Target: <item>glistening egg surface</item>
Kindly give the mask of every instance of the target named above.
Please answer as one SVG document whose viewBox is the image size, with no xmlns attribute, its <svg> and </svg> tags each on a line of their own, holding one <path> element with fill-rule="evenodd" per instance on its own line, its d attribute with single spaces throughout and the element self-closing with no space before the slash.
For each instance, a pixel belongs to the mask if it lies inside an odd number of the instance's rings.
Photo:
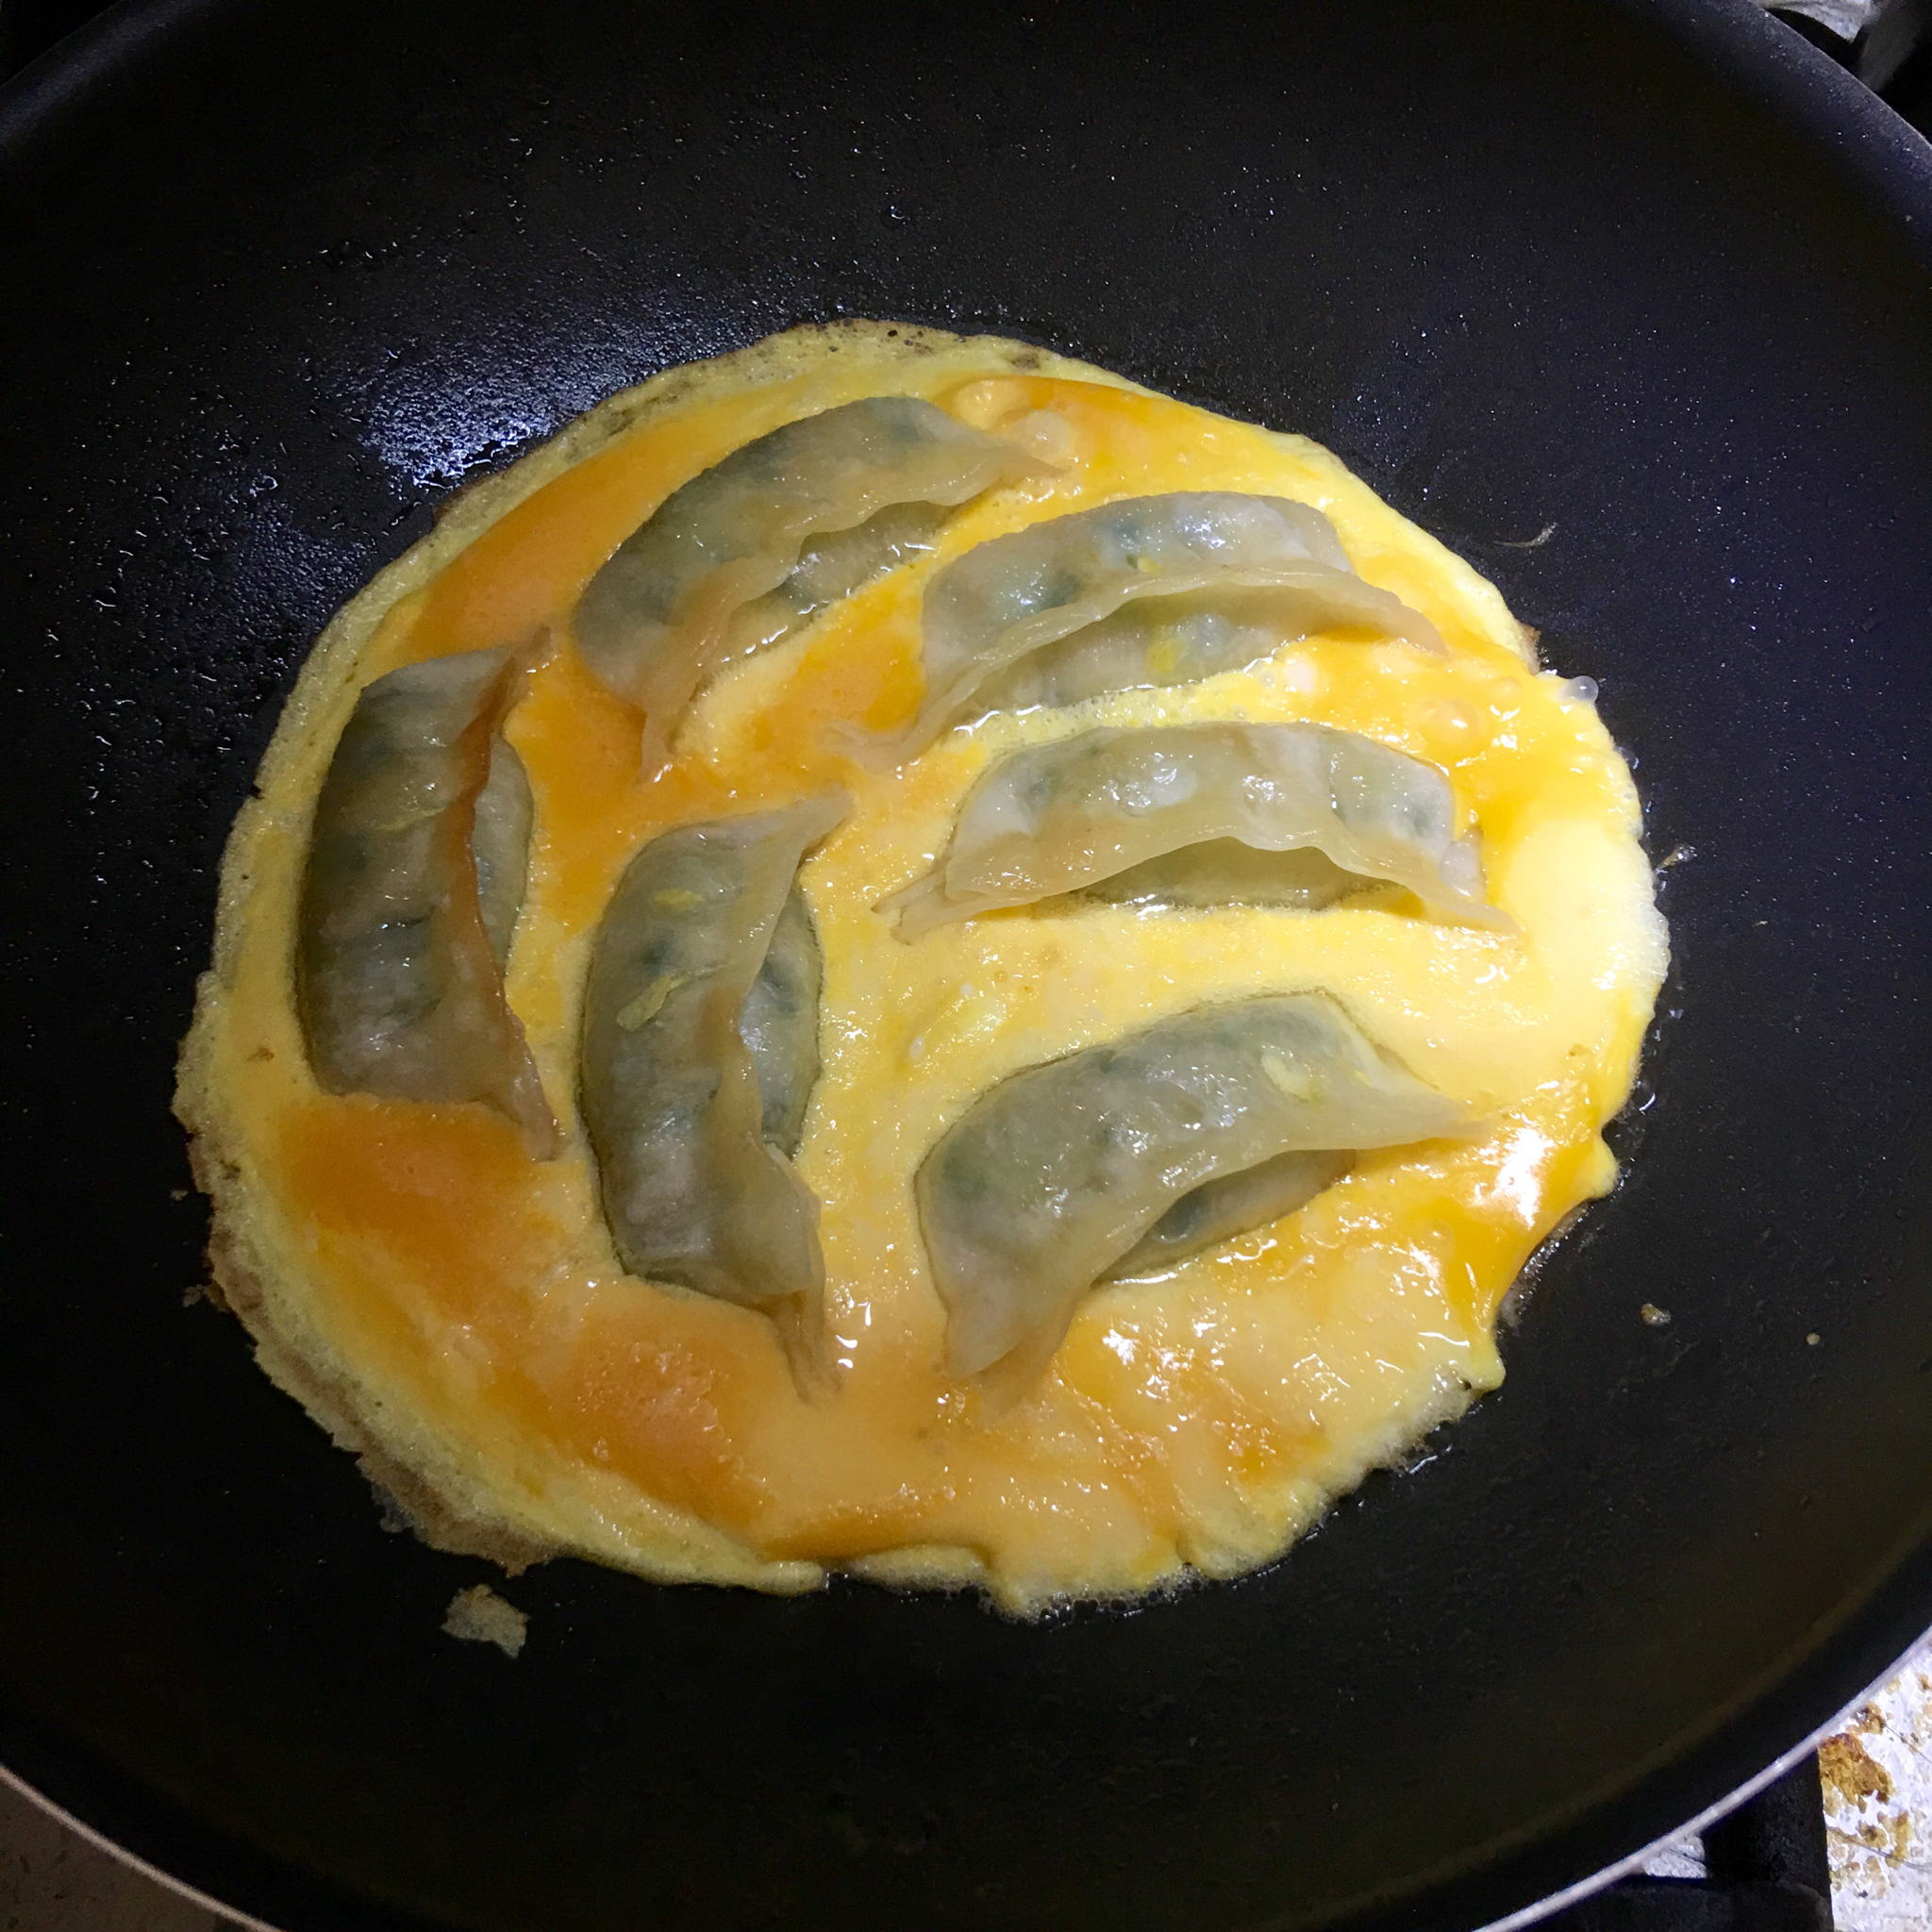
<svg viewBox="0 0 1932 1932">
<path fill-rule="evenodd" d="M 1598 1130 L 1625 1099 L 1667 956 L 1630 774 L 1596 716 L 1588 679 L 1545 673 L 1494 589 L 1306 440 L 1226 420 L 1024 345 L 875 325 L 801 330 L 628 391 L 476 491 L 342 613 L 311 656 L 228 848 L 216 957 L 184 1052 L 179 1107 L 216 1208 L 215 1272 L 264 1361 L 443 1543 L 521 1557 L 571 1549 L 652 1575 L 808 1589 L 837 1566 L 893 1581 L 979 1584 L 1013 1609 L 1248 1570 L 1275 1555 L 1338 1494 L 1499 1381 L 1495 1310 L 1530 1251 L 1617 1174 Z M 938 1135 L 1003 1075 L 1219 998 L 1322 988 L 1417 1074 L 1479 1113 L 1474 1138 L 1374 1154 L 1298 1212 L 1150 1280 L 1094 1291 L 1029 1399 L 999 1413 L 942 1368 L 943 1320 L 922 1250 L 910 1178 Z M 825 955 L 823 1065 L 797 1164 L 820 1202 L 838 1388 L 806 1400 L 760 1315 L 625 1275 L 605 1228 L 575 1097 L 579 1001 L 599 914 L 638 845 L 670 825 L 786 803 L 836 782 L 854 808 L 802 873 Z M 538 1162 L 488 1109 L 323 1094 L 308 1072 L 291 997 L 293 931 L 310 811 L 358 691 L 400 664 L 548 633 L 556 641 L 508 724 L 537 798 L 532 883 L 507 976 L 568 1150 Z M 1315 913 L 1232 908 L 1173 913 L 1070 898 L 940 928 L 908 946 L 873 908 L 929 869 L 967 788 L 1001 752 L 1089 726 L 1224 719 L 1310 721 L 1366 734 L 1445 769 L 1510 933 L 1441 923 L 1388 889 Z M 1325 634 L 1202 683 L 985 719 L 890 773 L 853 761 L 841 724 L 896 728 L 919 703 L 919 599 L 930 573 L 975 543 L 1063 511 L 1172 490 L 1234 490 L 1300 499 L 1330 516 L 1357 570 L 1432 620 L 1448 652 Z M 771 651 L 728 668 L 698 701 L 661 780 L 640 772 L 638 716 L 591 677 L 568 641 L 569 615 L 589 575 L 672 489 L 760 433 L 839 402 L 909 393 L 1023 441 L 1055 467 L 957 514 L 933 558 L 884 576 Z"/>
</svg>

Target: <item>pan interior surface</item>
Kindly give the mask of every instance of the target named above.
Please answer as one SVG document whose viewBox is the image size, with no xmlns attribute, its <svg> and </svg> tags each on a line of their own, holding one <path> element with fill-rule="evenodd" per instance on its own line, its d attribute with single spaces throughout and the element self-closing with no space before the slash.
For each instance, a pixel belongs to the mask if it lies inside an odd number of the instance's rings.
<svg viewBox="0 0 1932 1932">
<path fill-rule="evenodd" d="M 1858 1690 L 1926 1622 L 1932 1368 L 1924 962 L 1932 950 L 1924 720 L 1932 579 L 1932 163 L 1914 138 L 1744 5 L 1398 4 L 1079 22 L 632 9 L 158 0 L 121 10 L 0 96 L 0 218 L 17 281 L 0 359 L 12 459 L 0 475 L 0 623 L 25 823 L 9 841 L 7 1268 L 0 1291 L 0 1758 L 78 1815 L 197 1885 L 287 1927 L 794 1924 L 1474 1925 L 1587 1875 L 1722 1796 Z M 207 948 L 218 850 L 309 639 L 452 491 L 653 369 L 845 313 L 1016 335 L 1329 445 L 1379 491 L 1494 579 L 1558 667 L 1589 670 L 1646 799 L 1677 962 L 1621 1145 L 1629 1178 L 1544 1265 L 1505 1349 L 1510 1377 L 1417 1470 L 1374 1481 L 1280 1565 L 1244 1582 L 1036 1625 L 846 1583 L 789 1602 L 644 1585 L 572 1562 L 497 1584 L 531 1621 L 518 1661 L 439 1632 L 451 1594 L 494 1574 L 379 1529 L 356 1470 L 255 1373 L 236 1324 L 192 1305 L 205 1230 L 167 1107 L 172 1059 Z"/>
</svg>

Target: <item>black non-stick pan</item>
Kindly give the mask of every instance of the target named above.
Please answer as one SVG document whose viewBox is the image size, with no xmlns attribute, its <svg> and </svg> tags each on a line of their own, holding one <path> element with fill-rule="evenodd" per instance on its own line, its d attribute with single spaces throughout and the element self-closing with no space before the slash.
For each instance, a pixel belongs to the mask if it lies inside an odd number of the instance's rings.
<svg viewBox="0 0 1932 1932">
<path fill-rule="evenodd" d="M 1744 0 L 1393 0 L 1054 12 L 458 0 L 131 0 L 0 94 L 0 701 L 7 774 L 0 1317 L 0 1758 L 62 1807 L 192 1883 L 289 1928 L 1156 1927 L 1473 1926 L 1583 1878 L 1712 1804 L 1805 1737 L 1932 1623 L 1932 149 Z M 341 600 L 427 527 L 439 501 L 624 383 L 802 320 L 877 315 L 1030 338 L 1239 415 L 1312 433 L 1496 581 L 1561 671 L 1592 675 L 1644 793 L 1676 952 L 1638 1100 L 1614 1131 L 1629 1177 L 1550 1260 L 1506 1343 L 1509 1380 L 1407 1473 L 1376 1478 L 1266 1574 L 1143 1605 L 1015 1624 L 969 1597 L 901 1596 L 849 1582 L 782 1602 L 554 1563 L 502 1587 L 531 1621 L 520 1660 L 439 1634 L 452 1591 L 492 1574 L 386 1530 L 354 1465 L 253 1368 L 240 1325 L 183 1295 L 200 1280 L 204 1221 L 168 1111 L 172 1058 L 208 945 L 215 858 L 306 646 Z"/>
</svg>

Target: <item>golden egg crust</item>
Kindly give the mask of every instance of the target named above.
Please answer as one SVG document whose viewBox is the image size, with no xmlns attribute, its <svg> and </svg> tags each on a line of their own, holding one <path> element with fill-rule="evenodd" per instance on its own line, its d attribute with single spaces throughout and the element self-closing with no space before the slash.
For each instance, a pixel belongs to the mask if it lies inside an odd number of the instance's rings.
<svg viewBox="0 0 1932 1932">
<path fill-rule="evenodd" d="M 215 949 L 181 1058 L 176 1105 L 213 1209 L 212 1274 L 263 1364 L 437 1545 L 518 1563 L 575 1552 L 653 1577 L 804 1591 L 841 1569 L 898 1585 L 976 1586 L 1013 1612 L 1243 1573 L 1276 1557 L 1330 1502 L 1501 1381 L 1495 1315 L 1528 1256 L 1618 1172 L 1599 1129 L 1624 1103 L 1668 956 L 1631 776 L 1583 687 L 1545 670 L 1494 588 L 1306 439 L 1226 419 L 1032 346 L 875 322 L 798 329 L 624 391 L 448 507 L 434 531 L 375 579 L 329 625 L 302 671 L 224 858 Z M 1479 1123 L 1470 1137 L 1374 1153 L 1287 1219 L 1194 1257 L 1162 1278 L 1097 1288 L 1025 1400 L 1002 1407 L 944 1368 L 944 1317 L 925 1263 L 911 1183 L 923 1156 L 978 1094 L 1008 1074 L 1218 999 L 1316 990 Z M 853 808 L 800 874 L 824 953 L 822 1065 L 796 1165 L 820 1203 L 834 1389 L 802 1395 L 768 1321 L 755 1311 L 626 1275 L 609 1241 L 576 1098 L 581 995 L 599 918 L 631 856 L 669 826 L 789 804 L 837 785 Z M 504 729 L 527 768 L 537 808 L 530 883 L 506 980 L 563 1138 L 560 1158 L 541 1160 L 490 1108 L 324 1093 L 309 1072 L 291 970 L 309 823 L 336 742 L 362 688 L 404 663 L 498 645 L 541 658 Z M 929 870 L 973 782 L 1003 753 L 1083 728 L 1221 719 L 1318 723 L 1366 735 L 1443 768 L 1507 931 L 1455 923 L 1390 890 L 1311 912 L 1230 906 L 1168 912 L 1072 897 L 941 926 L 908 945 L 874 908 Z M 1243 491 L 1306 502 L 1331 518 L 1355 570 L 1427 617 L 1446 651 L 1336 631 L 1199 683 L 986 717 L 892 770 L 853 757 L 853 729 L 899 729 L 920 706 L 920 596 L 932 573 L 988 538 L 1121 497 L 1186 490 Z M 591 575 L 671 491 L 758 435 L 842 401 L 912 393 L 1039 453 L 1038 472 L 956 512 L 930 558 L 890 572 L 702 691 L 661 779 L 641 770 L 638 715 L 591 676 L 570 641 L 570 615 Z"/>
</svg>

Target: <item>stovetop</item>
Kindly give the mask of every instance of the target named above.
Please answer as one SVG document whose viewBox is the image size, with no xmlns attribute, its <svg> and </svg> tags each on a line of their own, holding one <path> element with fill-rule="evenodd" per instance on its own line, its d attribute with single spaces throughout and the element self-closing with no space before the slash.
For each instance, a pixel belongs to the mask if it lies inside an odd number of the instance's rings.
<svg viewBox="0 0 1932 1932">
<path fill-rule="evenodd" d="M 1892 1679 L 1861 1703 L 1820 1747 L 1836 1922 L 1844 1932 L 1921 1932 L 1932 1924 L 1932 1640 L 1926 1641 Z"/>
<path fill-rule="evenodd" d="M 1540 1923 L 1556 1932 L 1923 1932 L 1932 1924 L 1932 1636 L 1928 1636 L 1890 1678 L 1845 1712 L 1813 1753 L 1712 1826 L 1658 1850 L 1638 1874 Z"/>
</svg>

